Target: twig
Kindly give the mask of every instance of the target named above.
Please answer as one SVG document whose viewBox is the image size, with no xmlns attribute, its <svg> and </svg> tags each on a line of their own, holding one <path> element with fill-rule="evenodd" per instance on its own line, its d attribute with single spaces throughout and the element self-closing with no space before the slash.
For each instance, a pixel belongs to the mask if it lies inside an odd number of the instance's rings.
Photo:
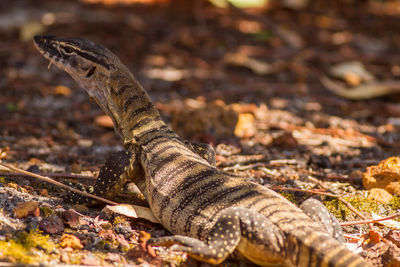
<svg viewBox="0 0 400 267">
<path fill-rule="evenodd" d="M 261 163 L 257 163 L 245 165 L 240 165 L 240 163 L 238 163 L 233 166 L 229 166 L 229 167 L 222 168 L 223 171 L 242 171 L 250 169 L 253 169 L 257 167 L 261 167 L 265 165 Z"/>
<path fill-rule="evenodd" d="M 365 224 L 374 223 L 378 222 L 392 219 L 400 216 L 400 212 L 397 212 L 389 216 L 377 219 L 362 220 L 358 221 L 346 222 L 340 223 L 341 226 L 347 226 L 352 225 Z"/>
<path fill-rule="evenodd" d="M 42 173 L 38 172 L 40 173 L 34 173 L 36 174 L 53 178 L 73 179 L 79 179 L 96 180 L 97 178 L 98 177 L 90 176 L 78 175 L 63 173 Z M 0 172 L 0 176 L 10 176 L 31 176 L 29 175 L 22 175 L 17 173 L 5 172 Z"/>
<path fill-rule="evenodd" d="M 0 162 L 0 165 L 12 170 L 38 179 L 53 184 L 70 191 L 89 197 L 108 204 L 114 205 L 118 205 L 119 203 L 114 202 L 92 194 L 81 191 L 54 180 L 50 178 L 23 170 L 6 163 Z"/>
<path fill-rule="evenodd" d="M 337 195 L 330 193 L 317 191 L 313 190 L 309 190 L 296 188 L 289 188 L 281 186 L 273 186 L 268 188 L 272 190 L 277 190 L 290 191 L 303 192 L 313 194 L 322 195 L 332 197 L 337 197 Z"/>
</svg>

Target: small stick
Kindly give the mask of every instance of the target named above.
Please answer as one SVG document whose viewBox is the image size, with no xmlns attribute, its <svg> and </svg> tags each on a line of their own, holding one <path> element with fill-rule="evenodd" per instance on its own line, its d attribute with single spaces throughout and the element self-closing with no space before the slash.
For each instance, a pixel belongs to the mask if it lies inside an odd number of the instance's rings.
<svg viewBox="0 0 400 267">
<path fill-rule="evenodd" d="M 54 180 L 50 178 L 23 170 L 6 163 L 0 162 L 0 165 L 15 171 L 29 176 L 34 177 L 40 180 L 45 181 L 76 193 L 82 194 L 83 195 L 100 201 L 111 205 L 118 205 L 119 203 L 114 202 L 92 194 L 81 191 Z"/>
<path fill-rule="evenodd" d="M 313 190 L 309 190 L 296 188 L 289 188 L 281 186 L 273 186 L 268 188 L 275 190 L 291 191 L 302 192 L 313 194 L 328 196 L 333 197 L 337 197 L 337 195 L 330 193 L 317 191 Z"/>
<path fill-rule="evenodd" d="M 96 180 L 97 178 L 98 177 L 91 176 L 77 175 L 73 174 L 61 173 L 36 173 L 36 174 L 44 176 L 45 175 L 48 177 L 54 178 L 73 179 L 77 179 Z M 5 172 L 0 172 L 0 176 L 10 176 L 8 177 L 15 176 L 30 176 L 17 173 Z"/>
<path fill-rule="evenodd" d="M 392 219 L 400 216 L 400 212 L 397 212 L 393 214 L 386 217 L 384 217 L 379 219 L 375 219 L 363 220 L 357 221 L 345 222 L 339 224 L 342 226 L 347 226 L 352 225 L 365 224 L 374 223 L 378 222 Z"/>
</svg>

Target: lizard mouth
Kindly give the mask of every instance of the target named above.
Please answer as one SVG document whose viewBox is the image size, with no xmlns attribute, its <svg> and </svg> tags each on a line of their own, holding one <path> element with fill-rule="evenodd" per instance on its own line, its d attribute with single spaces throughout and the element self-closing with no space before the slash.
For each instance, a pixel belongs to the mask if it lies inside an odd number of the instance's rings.
<svg viewBox="0 0 400 267">
<path fill-rule="evenodd" d="M 50 67 L 52 63 L 56 65 L 60 68 L 65 70 L 63 62 L 63 56 L 58 46 L 55 42 L 56 38 L 52 36 L 36 36 L 32 39 L 34 40 L 34 44 L 37 49 L 44 57 L 50 61 L 49 66 Z"/>
<path fill-rule="evenodd" d="M 53 42 L 55 38 L 51 36 L 36 36 L 33 38 L 35 47 L 39 50 L 39 52 L 47 58 L 60 58 L 62 55 L 58 49 L 57 50 L 57 45 Z"/>
</svg>

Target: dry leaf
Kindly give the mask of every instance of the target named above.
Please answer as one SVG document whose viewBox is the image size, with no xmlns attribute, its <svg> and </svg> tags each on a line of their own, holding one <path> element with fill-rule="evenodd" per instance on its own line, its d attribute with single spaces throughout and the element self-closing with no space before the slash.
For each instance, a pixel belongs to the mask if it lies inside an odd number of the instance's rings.
<svg viewBox="0 0 400 267">
<path fill-rule="evenodd" d="M 242 53 L 229 53 L 225 55 L 224 61 L 225 63 L 236 66 L 248 68 L 249 69 L 253 72 L 258 75 L 265 75 L 277 72 L 281 70 L 285 64 L 282 62 L 278 62 L 270 64 L 264 61 L 249 57 L 249 56 Z"/>
<path fill-rule="evenodd" d="M 358 85 L 362 82 L 370 82 L 374 80 L 375 80 L 375 78 L 371 73 L 367 71 L 362 63 L 357 61 L 351 61 L 347 62 L 343 62 L 334 66 L 330 68 L 330 74 L 335 77 L 338 78 L 345 80 L 349 85 L 354 86 Z"/>
<path fill-rule="evenodd" d="M 15 216 L 20 219 L 20 218 L 24 218 L 28 216 L 29 215 L 36 217 L 40 216 L 40 211 L 38 207 L 38 203 L 33 201 L 29 201 L 29 202 L 22 203 L 16 206 L 13 211 L 14 211 Z"/>
<path fill-rule="evenodd" d="M 148 208 L 140 206 L 127 204 L 119 204 L 121 205 L 110 206 L 112 205 L 108 205 L 103 209 L 109 210 L 115 213 L 129 217 L 134 218 L 142 218 L 150 221 L 155 223 L 159 223 L 159 222 L 154 216 L 151 210 Z"/>
<path fill-rule="evenodd" d="M 381 224 L 392 229 L 400 229 L 400 222 L 399 222 L 392 220 L 387 220 L 383 221 L 375 222 Z M 384 218 L 379 215 L 373 212 L 371 212 L 371 215 L 374 220 L 380 219 Z"/>
<path fill-rule="evenodd" d="M 396 81 L 386 80 L 388 81 L 375 82 L 371 82 L 366 84 L 362 84 L 358 86 L 348 89 L 338 83 L 333 81 L 324 75 L 320 80 L 325 87 L 327 89 L 333 93 L 341 97 L 348 99 L 355 100 L 359 100 L 370 99 L 394 93 L 398 93 L 400 90 L 400 82 Z"/>
</svg>

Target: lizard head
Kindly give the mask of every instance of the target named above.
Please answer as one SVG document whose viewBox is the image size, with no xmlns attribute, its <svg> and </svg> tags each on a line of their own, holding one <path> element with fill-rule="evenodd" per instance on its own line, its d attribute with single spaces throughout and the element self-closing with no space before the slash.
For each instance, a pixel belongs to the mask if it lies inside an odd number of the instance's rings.
<svg viewBox="0 0 400 267">
<path fill-rule="evenodd" d="M 61 38 L 50 36 L 34 36 L 34 44 L 41 54 L 50 61 L 50 65 L 53 64 L 65 71 L 81 86 L 85 89 L 88 93 L 106 112 L 109 111 L 108 102 L 110 92 L 107 91 L 110 78 L 115 68 L 114 66 L 118 65 L 119 59 L 106 48 L 87 40 L 76 38 Z"/>
<path fill-rule="evenodd" d="M 34 44 L 41 54 L 50 61 L 50 65 L 53 64 L 66 72 L 82 87 L 86 90 L 90 97 L 96 101 L 106 114 L 110 116 L 114 123 L 116 131 L 126 140 L 133 140 L 133 135 L 138 134 L 139 130 L 134 131 L 134 125 L 140 125 L 138 122 L 145 116 L 148 118 L 152 117 L 153 125 L 164 125 L 156 108 L 155 108 L 146 92 L 129 71 L 114 54 L 104 47 L 87 40 L 76 38 L 61 38 L 50 36 L 34 36 Z M 136 114 L 136 117 L 132 119 L 132 114 Z M 146 127 L 136 127 L 139 129 Z"/>
</svg>

